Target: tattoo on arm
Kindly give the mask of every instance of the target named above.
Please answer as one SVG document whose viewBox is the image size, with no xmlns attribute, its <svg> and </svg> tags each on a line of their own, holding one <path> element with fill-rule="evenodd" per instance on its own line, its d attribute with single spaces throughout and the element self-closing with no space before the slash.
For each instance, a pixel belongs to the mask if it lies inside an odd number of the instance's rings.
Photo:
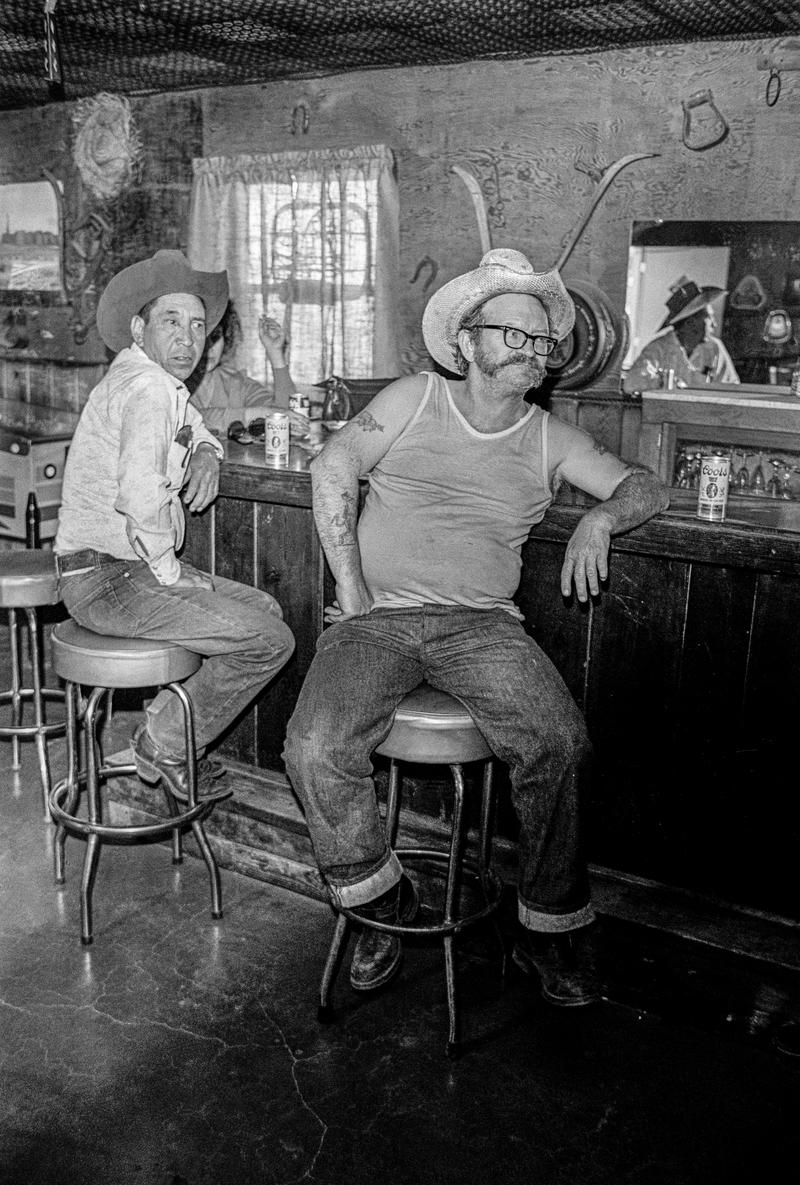
<svg viewBox="0 0 800 1185">
<path fill-rule="evenodd" d="M 365 432 L 384 432 L 384 427 L 370 412 L 364 411 L 355 416 L 355 423 Z"/>
<path fill-rule="evenodd" d="M 330 522 L 336 533 L 335 543 L 340 546 L 345 546 L 353 541 L 357 518 L 356 507 L 356 500 L 349 491 L 342 491 L 341 496 L 341 509 L 332 514 Z"/>
</svg>

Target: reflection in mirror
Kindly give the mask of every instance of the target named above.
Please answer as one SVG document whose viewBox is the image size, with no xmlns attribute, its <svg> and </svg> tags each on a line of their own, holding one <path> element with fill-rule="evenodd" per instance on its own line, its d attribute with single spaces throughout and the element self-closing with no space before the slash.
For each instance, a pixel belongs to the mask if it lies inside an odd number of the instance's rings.
<svg viewBox="0 0 800 1185">
<path fill-rule="evenodd" d="M 60 197 L 50 179 L 40 181 L 0 185 L 0 296 L 5 303 L 35 294 L 45 303 L 63 302 Z"/>
<path fill-rule="evenodd" d="M 667 222 L 653 220 L 633 223 L 629 255 L 626 309 L 630 331 L 622 378 L 625 391 L 738 383 L 788 385 L 800 354 L 800 222 Z"/>
</svg>

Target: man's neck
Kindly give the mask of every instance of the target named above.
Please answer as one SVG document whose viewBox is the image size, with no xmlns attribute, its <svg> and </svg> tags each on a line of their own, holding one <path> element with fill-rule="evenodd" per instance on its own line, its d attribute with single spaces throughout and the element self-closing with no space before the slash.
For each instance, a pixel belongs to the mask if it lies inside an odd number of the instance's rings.
<svg viewBox="0 0 800 1185">
<path fill-rule="evenodd" d="M 460 412 L 477 431 L 489 433 L 504 430 L 521 420 L 530 410 L 524 398 L 528 386 L 521 390 L 514 384 L 505 367 L 493 376 L 488 376 L 472 365 L 463 384 L 452 384 L 451 390 Z"/>
</svg>

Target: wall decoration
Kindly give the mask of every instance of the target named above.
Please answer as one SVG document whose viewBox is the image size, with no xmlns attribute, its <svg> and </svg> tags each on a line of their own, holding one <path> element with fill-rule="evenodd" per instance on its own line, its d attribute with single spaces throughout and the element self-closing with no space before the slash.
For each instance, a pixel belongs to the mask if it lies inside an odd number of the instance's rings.
<svg viewBox="0 0 800 1185">
<path fill-rule="evenodd" d="M 690 95 L 688 99 L 682 102 L 683 112 L 682 138 L 685 146 L 694 151 L 702 151 L 719 144 L 729 134 L 729 126 L 714 102 L 713 95 L 709 88 Z"/>
<path fill-rule="evenodd" d="M 129 101 L 123 97 L 103 92 L 92 98 L 81 100 L 76 106 L 72 121 L 76 131 L 74 145 L 74 159 L 84 184 L 94 196 L 103 200 L 114 198 L 130 184 L 141 154 L 141 143 L 133 123 Z"/>
</svg>

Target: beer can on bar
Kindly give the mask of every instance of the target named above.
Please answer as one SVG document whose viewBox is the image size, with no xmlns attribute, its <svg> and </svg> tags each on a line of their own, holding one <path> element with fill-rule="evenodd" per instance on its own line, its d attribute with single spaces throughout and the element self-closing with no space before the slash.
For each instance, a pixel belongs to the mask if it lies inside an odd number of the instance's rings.
<svg viewBox="0 0 800 1185">
<path fill-rule="evenodd" d="M 289 445 L 290 441 L 289 416 L 287 412 L 273 412 L 265 419 L 265 459 L 267 464 L 276 467 L 287 467 L 289 460 Z"/>
<path fill-rule="evenodd" d="M 290 395 L 289 400 L 289 406 L 291 410 L 308 418 L 310 415 L 310 401 L 308 396 L 299 392 L 295 392 Z"/>
<path fill-rule="evenodd" d="M 724 520 L 728 495 L 730 467 L 730 457 L 726 454 L 702 454 L 700 465 L 697 517 L 716 522 Z"/>
</svg>

